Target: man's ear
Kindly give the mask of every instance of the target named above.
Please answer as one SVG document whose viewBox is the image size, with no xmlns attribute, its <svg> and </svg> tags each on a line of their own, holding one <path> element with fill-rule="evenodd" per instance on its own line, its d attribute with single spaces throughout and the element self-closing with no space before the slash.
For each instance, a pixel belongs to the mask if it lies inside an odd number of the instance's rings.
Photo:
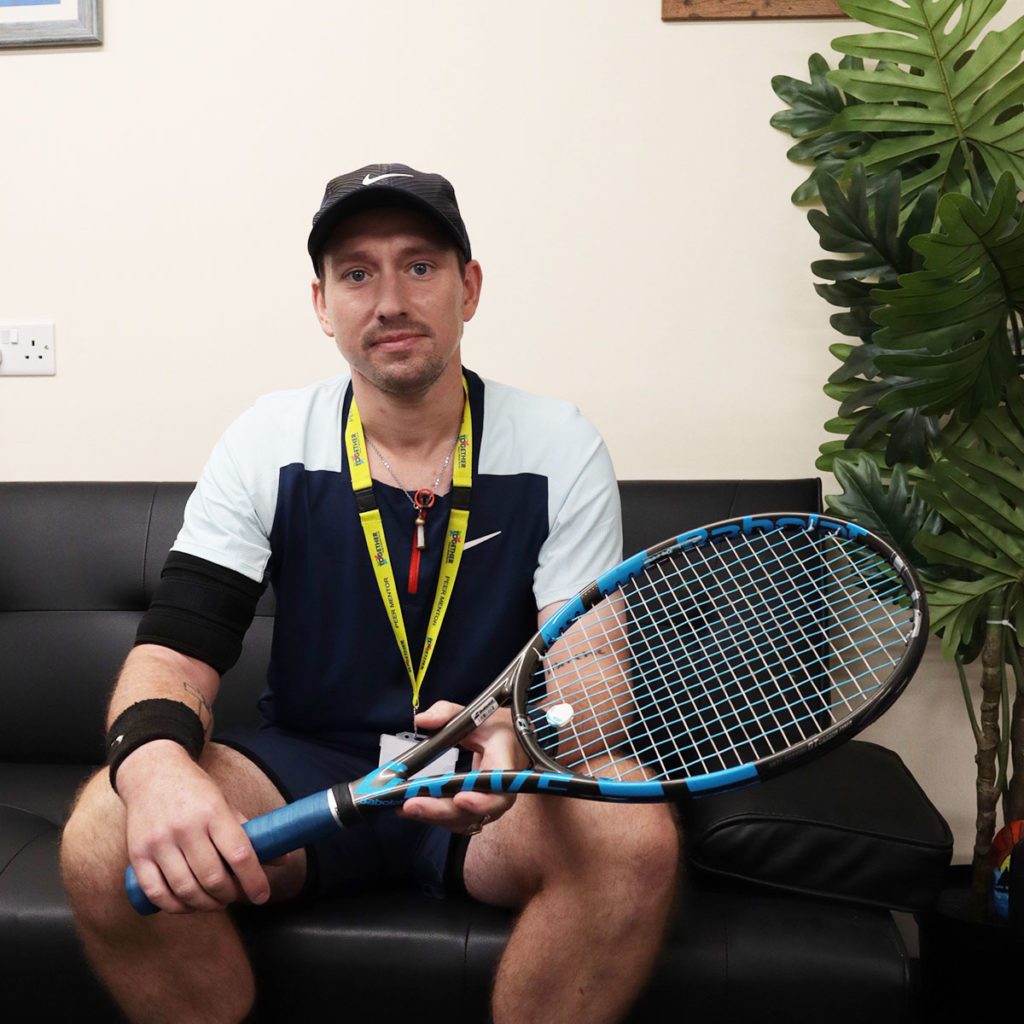
<svg viewBox="0 0 1024 1024">
<path fill-rule="evenodd" d="M 312 282 L 312 300 L 315 313 L 322 329 L 327 336 L 334 338 L 334 331 L 327 314 L 326 304 L 323 292 L 323 281 L 319 278 L 314 278 Z"/>
<path fill-rule="evenodd" d="M 475 313 L 478 305 L 482 286 L 482 270 L 478 261 L 472 259 L 466 263 L 464 275 L 463 316 L 463 321 L 469 321 Z"/>
</svg>

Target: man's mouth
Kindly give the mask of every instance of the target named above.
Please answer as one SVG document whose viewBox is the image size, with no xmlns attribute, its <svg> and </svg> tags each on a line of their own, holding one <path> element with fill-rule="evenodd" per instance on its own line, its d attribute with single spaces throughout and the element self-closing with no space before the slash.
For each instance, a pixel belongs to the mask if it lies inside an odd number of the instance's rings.
<svg viewBox="0 0 1024 1024">
<path fill-rule="evenodd" d="M 381 335 L 375 338 L 371 343 L 373 346 L 384 345 L 389 346 L 402 344 L 413 341 L 424 336 L 420 332 L 412 331 L 402 331 Z"/>
<path fill-rule="evenodd" d="M 409 324 L 400 326 L 372 331 L 363 339 L 366 349 L 381 348 L 388 350 L 399 350 L 412 347 L 420 340 L 431 337 L 430 330 L 424 325 Z"/>
</svg>

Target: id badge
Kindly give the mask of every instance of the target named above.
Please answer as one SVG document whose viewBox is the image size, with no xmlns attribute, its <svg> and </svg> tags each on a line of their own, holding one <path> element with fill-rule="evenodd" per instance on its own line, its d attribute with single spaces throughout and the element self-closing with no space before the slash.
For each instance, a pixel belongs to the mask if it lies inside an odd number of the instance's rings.
<svg viewBox="0 0 1024 1024">
<path fill-rule="evenodd" d="M 401 761 L 402 754 L 426 737 L 412 732 L 401 732 L 396 735 L 388 734 L 380 734 L 380 752 L 379 765 L 381 766 L 390 761 Z M 409 778 L 411 779 L 442 774 L 455 771 L 458 754 L 457 748 L 448 748 L 432 762 Z"/>
</svg>

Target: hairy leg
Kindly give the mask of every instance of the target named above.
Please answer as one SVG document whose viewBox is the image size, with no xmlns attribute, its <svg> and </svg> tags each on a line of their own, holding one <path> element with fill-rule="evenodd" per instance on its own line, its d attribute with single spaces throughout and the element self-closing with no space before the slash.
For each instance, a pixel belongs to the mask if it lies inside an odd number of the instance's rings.
<svg viewBox="0 0 1024 1024">
<path fill-rule="evenodd" d="M 628 806 L 559 799 L 521 798 L 503 818 L 487 827 L 469 844 L 464 877 L 471 896 L 491 904 L 522 909 L 500 964 L 494 986 L 493 1017 L 496 1024 L 585 1021 L 592 1024 L 621 1021 L 646 983 L 660 948 L 673 901 L 678 871 L 679 837 L 673 814 L 664 805 Z"/>
<path fill-rule="evenodd" d="M 209 1024 L 241 1020 L 249 1011 L 255 994 L 252 972 L 236 930 L 226 913 L 159 914 L 142 919 L 131 907 L 124 892 L 124 873 L 127 862 L 124 806 L 109 784 L 107 771 L 103 768 L 83 787 L 64 833 L 61 852 L 62 873 L 89 960 L 130 1020 L 150 1024 Z M 282 806 L 285 801 L 267 777 L 238 751 L 212 743 L 205 749 L 201 765 L 221 787 L 229 802 L 248 818 Z M 291 898 L 300 891 L 305 875 L 305 854 L 290 855 L 282 866 L 267 868 L 274 900 Z"/>
</svg>

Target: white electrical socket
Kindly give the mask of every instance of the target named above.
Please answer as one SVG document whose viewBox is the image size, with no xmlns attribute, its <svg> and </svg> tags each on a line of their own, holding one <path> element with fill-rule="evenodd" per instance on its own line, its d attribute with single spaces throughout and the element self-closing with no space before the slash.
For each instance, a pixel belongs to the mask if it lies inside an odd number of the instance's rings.
<svg viewBox="0 0 1024 1024">
<path fill-rule="evenodd" d="M 0 324 L 0 376 L 54 375 L 56 371 L 54 328 L 54 323 L 35 324 Z"/>
</svg>

